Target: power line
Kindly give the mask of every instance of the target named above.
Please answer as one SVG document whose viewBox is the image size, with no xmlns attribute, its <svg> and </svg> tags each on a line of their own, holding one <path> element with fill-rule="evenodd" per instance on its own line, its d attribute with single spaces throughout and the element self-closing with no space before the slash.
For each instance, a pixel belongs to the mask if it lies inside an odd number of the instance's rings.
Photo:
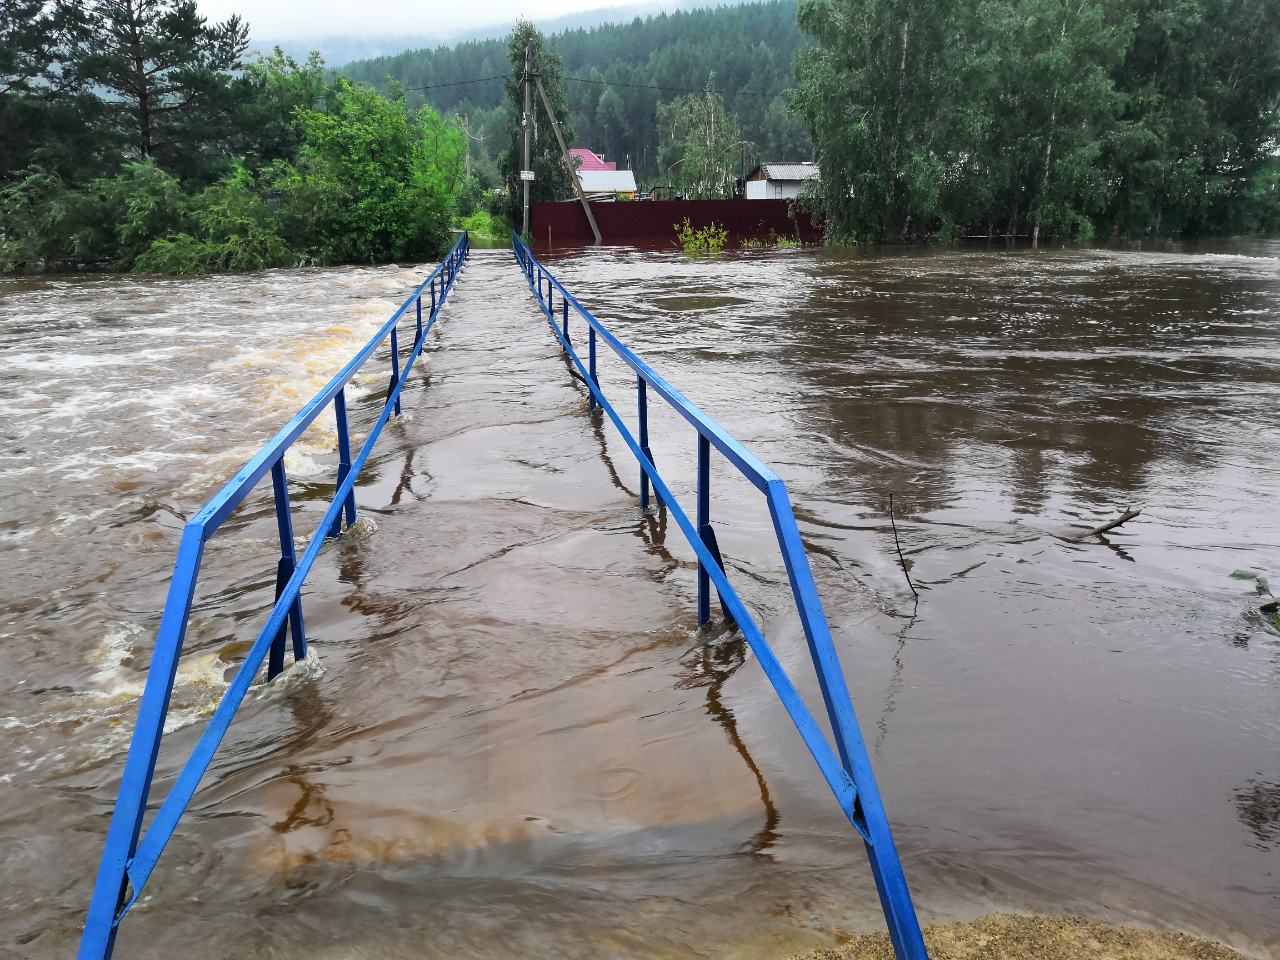
<svg viewBox="0 0 1280 960">
<path fill-rule="evenodd" d="M 693 88 L 592 79 L 561 75 L 555 79 L 592 85 L 638 89 L 649 89 L 667 92 L 700 94 L 707 92 L 705 88 Z M 512 74 L 503 74 L 487 77 L 402 88 L 406 91 L 423 91 L 465 85 L 510 78 Z M 753 92 L 739 90 L 727 92 L 727 96 L 744 96 L 768 98 L 784 95 L 787 91 Z"/>
<path fill-rule="evenodd" d="M 668 86 L 649 84 L 640 84 L 615 81 L 589 79 L 563 75 L 557 78 L 562 80 L 594 85 L 643 89 L 650 89 L 668 92 L 695 93 L 707 93 L 706 88 L 692 88 Z M 738 96 L 773 97 L 782 95 L 787 91 L 761 92 L 740 91 L 732 91 L 727 95 Z"/>
<path fill-rule="evenodd" d="M 404 91 L 420 91 L 478 83 L 501 79 L 506 79 L 510 77 L 510 74 L 503 74 L 483 78 L 479 78 L 449 82 L 431 84 L 411 87 L 404 87 Z"/>
</svg>

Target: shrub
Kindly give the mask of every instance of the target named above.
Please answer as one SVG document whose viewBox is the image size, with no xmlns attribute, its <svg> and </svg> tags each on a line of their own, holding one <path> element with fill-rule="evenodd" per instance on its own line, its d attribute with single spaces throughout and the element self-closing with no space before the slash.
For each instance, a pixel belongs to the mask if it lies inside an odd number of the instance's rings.
<svg viewBox="0 0 1280 960">
<path fill-rule="evenodd" d="M 741 249 L 774 249 L 797 248 L 801 246 L 800 240 L 787 236 L 779 235 L 771 229 L 767 238 L 750 238 L 743 240 L 740 244 Z"/>
<path fill-rule="evenodd" d="M 273 213 L 256 190 L 253 176 L 241 166 L 225 179 L 201 192 L 191 202 L 192 231 L 166 235 L 153 241 L 134 263 L 134 271 L 142 273 L 189 274 L 204 272 L 254 270 L 294 264 L 297 259 L 277 232 Z"/>
<path fill-rule="evenodd" d="M 693 228 L 687 216 L 680 225 L 674 225 L 678 241 L 687 255 L 705 255 L 718 253 L 723 250 L 728 236 L 727 230 L 714 222 L 702 228 Z"/>
<path fill-rule="evenodd" d="M 477 210 L 469 216 L 462 218 L 459 222 L 459 226 L 468 232 L 473 241 L 481 245 L 506 246 L 509 242 L 510 232 L 503 221 L 498 217 L 484 210 Z"/>
</svg>

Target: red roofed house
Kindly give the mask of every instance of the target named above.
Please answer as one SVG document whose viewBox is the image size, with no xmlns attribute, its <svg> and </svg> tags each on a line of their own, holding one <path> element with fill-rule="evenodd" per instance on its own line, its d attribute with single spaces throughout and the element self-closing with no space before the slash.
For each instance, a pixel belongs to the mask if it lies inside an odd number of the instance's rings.
<svg viewBox="0 0 1280 960">
<path fill-rule="evenodd" d="M 587 198 L 593 200 L 634 199 L 637 189 L 633 173 L 629 170 L 618 170 L 616 162 L 607 162 L 600 156 L 585 148 L 574 148 L 569 151 L 571 156 L 577 163 L 577 175 L 583 191 Z"/>
<path fill-rule="evenodd" d="M 572 148 L 569 152 L 572 158 L 578 160 L 578 171 L 613 171 L 617 169 L 616 162 L 605 162 L 603 158 L 587 148 Z"/>
</svg>

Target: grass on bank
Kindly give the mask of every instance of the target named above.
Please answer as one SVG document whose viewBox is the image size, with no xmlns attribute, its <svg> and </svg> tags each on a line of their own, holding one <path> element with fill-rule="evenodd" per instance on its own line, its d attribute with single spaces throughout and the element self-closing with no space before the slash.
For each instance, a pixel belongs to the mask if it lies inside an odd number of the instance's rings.
<svg viewBox="0 0 1280 960">
<path fill-rule="evenodd" d="M 506 247 L 511 243 L 510 230 L 503 219 L 486 210 L 481 209 L 458 221 L 458 227 L 467 231 L 473 247 L 491 248 Z"/>
</svg>

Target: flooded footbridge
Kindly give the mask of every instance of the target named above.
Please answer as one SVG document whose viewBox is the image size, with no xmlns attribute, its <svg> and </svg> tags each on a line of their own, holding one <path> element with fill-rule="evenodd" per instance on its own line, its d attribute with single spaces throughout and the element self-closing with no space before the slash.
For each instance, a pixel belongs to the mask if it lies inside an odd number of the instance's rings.
<svg viewBox="0 0 1280 960">
<path fill-rule="evenodd" d="M 849 258 L 818 250 L 699 263 L 668 255 L 608 250 L 546 258 L 544 264 L 641 355 L 785 476 L 923 917 L 949 920 L 995 909 L 1068 910 L 1205 932 L 1262 955 L 1275 941 L 1275 640 L 1241 571 L 1280 567 L 1268 506 L 1280 491 L 1261 450 L 1274 442 L 1276 259 L 1235 254 L 983 253 Z M 566 357 L 510 251 L 471 253 L 354 487 L 358 521 L 322 548 L 301 594 L 309 655 L 267 684 L 264 663 L 120 935 L 115 956 L 642 957 L 707 954 L 774 958 L 885 922 L 864 853 L 741 631 L 726 628 L 712 588 L 709 629 L 698 629 L 698 560 L 669 511 L 641 512 L 637 460 Z M 6 519 L 3 717 L 8 764 L 0 783 L 0 843 L 19 886 L 5 893 L 4 945 L 21 957 L 66 956 L 76 949 L 182 530 L 214 492 L 380 328 L 423 272 L 385 267 L 172 281 L 88 277 L 25 282 L 1 290 L 8 423 L 36 430 L 10 439 Z M 280 538 L 268 473 L 205 548 L 144 826 L 149 825 L 260 632 L 277 590 Z M 770 514 L 758 489 L 713 453 L 710 514 L 730 578 L 821 724 L 825 710 Z M 342 457 L 330 406 L 284 455 L 298 559 L 326 516 Z M 688 421 L 648 394 L 653 459 L 689 518 L 698 517 L 698 444 Z M 353 453 L 384 413 L 391 365 L 385 342 L 345 387 Z M 638 437 L 635 372 L 598 342 L 598 376 L 625 425 Z M 1098 545 L 1067 545 L 1045 532 L 1095 521 L 1128 502 L 1145 507 L 1141 522 Z M 887 519 L 888 493 L 921 603 L 906 591 Z M 575 314 L 569 334 L 587 365 L 587 330 Z M 412 310 L 399 327 L 406 359 L 417 334 Z"/>
<path fill-rule="evenodd" d="M 140 897 L 264 664 L 267 682 L 281 678 L 290 647 L 295 665 L 308 662 L 303 586 L 325 545 L 357 530 L 356 483 L 382 432 L 402 411 L 403 393 L 467 261 L 468 245 L 465 233 L 435 271 L 425 278 L 376 334 L 184 527 L 81 945 L 80 960 L 111 957 L 120 924 Z M 668 513 L 696 556 L 697 631 L 712 630 L 710 593 L 714 587 L 722 610 L 721 632 L 740 632 L 853 828 L 862 837 L 894 949 L 901 960 L 925 960 L 925 947 L 871 766 L 784 484 L 775 474 L 620 342 L 543 267 L 518 237 L 512 245 L 521 273 L 586 391 L 590 415 L 603 411 L 634 454 L 640 468 L 639 518 L 646 523 L 652 500 L 664 523 Z M 280 548 L 273 607 L 153 817 L 147 817 L 147 807 L 206 546 L 269 474 Z M 764 497 L 831 729 L 826 735 L 728 577 L 711 520 L 711 458 L 714 451 Z M 494 456 L 539 468 L 536 450 L 558 448 L 559 458 L 588 459 L 590 454 L 539 435 L 552 410 L 526 400 L 528 371 L 524 382 L 504 372 L 505 396 L 520 412 L 514 424 L 499 412 L 492 423 L 471 428 L 485 433 L 480 455 L 466 458 L 472 474 L 460 483 L 473 503 L 514 502 L 524 509 L 495 511 L 479 523 L 479 563 L 494 546 L 502 557 L 529 552 L 529 541 L 509 534 L 530 524 L 529 509 L 545 483 L 486 490 Z M 296 535 L 285 454 L 330 405 L 333 411 L 338 459 L 333 497 L 301 550 Z M 695 431 L 697 467 L 695 525 L 652 462 L 648 394 L 666 402 Z M 537 573 L 521 584 L 514 572 L 498 579 L 504 595 L 479 598 L 487 606 L 519 613 L 528 607 L 566 619 L 583 613 L 553 599 L 565 590 L 594 593 L 609 602 L 603 583 L 562 583 L 548 590 Z M 346 387 L 385 344 L 391 373 L 381 411 L 361 444 L 352 443 Z M 600 387 L 598 344 L 602 341 L 635 375 L 637 429 L 630 429 Z M 533 763 L 500 764 L 500 778 L 561 777 L 574 769 L 547 756 Z M 441 833 L 422 824 L 364 841 L 373 844 L 441 843 Z M 510 301 L 509 279 L 482 275 L 479 312 Z M 530 644 L 530 625 L 494 617 L 487 632 L 508 634 Z M 589 536 L 571 555 L 584 570 L 610 569 L 591 549 Z M 571 317 L 584 328 L 589 350 L 585 363 L 572 344 Z M 662 723 L 638 725 L 647 735 L 679 751 L 678 738 L 661 735 Z M 478 330 L 492 345 L 512 338 L 500 327 Z M 645 768 L 632 766 L 627 775 L 635 791 L 644 790 Z M 488 364 L 463 354 L 481 372 L 506 359 L 490 350 Z M 481 789 L 469 803 L 505 797 L 510 791 Z M 520 753 L 529 749 L 519 734 L 504 745 Z M 506 536 L 484 537 L 496 516 Z M 422 624 L 419 640 L 435 644 L 434 630 Z M 419 817 L 432 817 L 419 796 L 412 805 Z M 531 645 L 542 656 L 554 655 L 554 643 Z M 643 743 L 612 755 L 646 754 Z M 500 444 L 513 431 L 524 437 L 507 448 Z M 554 545 L 544 539 L 535 554 L 554 553 Z M 350 829 L 330 840 L 352 845 Z M 545 463 L 552 478 L 570 471 Z M 714 781 L 704 780 L 703 788 L 714 797 Z M 597 724 L 572 724 L 587 733 Z M 695 767 L 710 775 L 705 761 Z M 448 404 L 447 394 L 431 399 Z"/>
</svg>

